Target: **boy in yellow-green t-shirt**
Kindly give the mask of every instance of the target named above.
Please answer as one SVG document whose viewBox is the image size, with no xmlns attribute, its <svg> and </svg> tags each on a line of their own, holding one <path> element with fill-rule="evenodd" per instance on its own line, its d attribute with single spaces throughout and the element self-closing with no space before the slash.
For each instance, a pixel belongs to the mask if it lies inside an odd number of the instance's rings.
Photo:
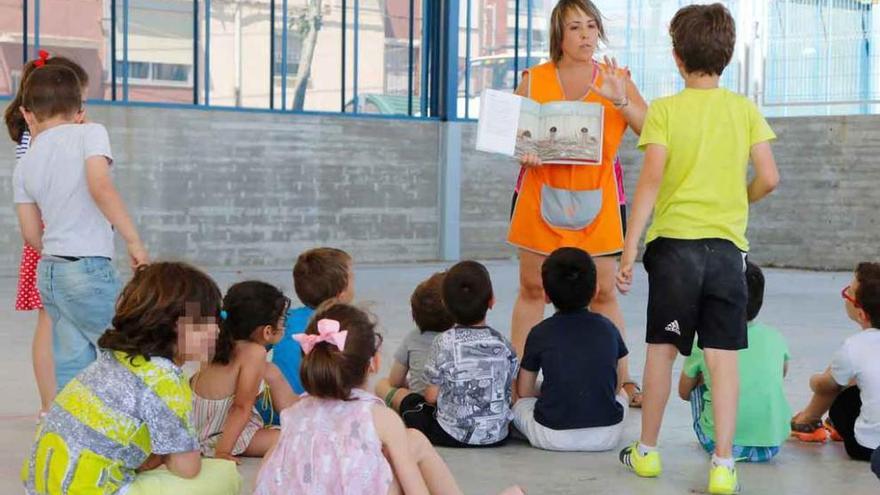
<svg viewBox="0 0 880 495">
<path fill-rule="evenodd" d="M 731 59 L 735 43 L 735 22 L 723 4 L 688 6 L 676 12 L 670 26 L 675 61 L 687 87 L 678 94 L 653 101 L 648 111 L 639 144 L 646 154 L 635 197 L 617 281 L 618 287 L 625 294 L 631 285 L 638 243 L 653 209 L 654 218 L 646 238 L 647 247 L 643 261 L 649 276 L 649 289 L 645 389 L 640 440 L 621 451 L 619 459 L 641 477 L 656 477 L 662 470 L 657 444 L 659 431 L 671 387 L 672 366 L 678 353 L 689 356 L 696 333 L 713 379 L 713 413 L 716 441 L 709 478 L 709 494 L 736 493 L 739 489 L 732 450 L 738 399 L 737 350 L 747 348 L 745 254 L 749 247 L 745 237 L 749 205 L 768 195 L 778 183 L 778 171 L 768 142 L 776 137 L 751 100 L 719 87 L 719 78 Z M 748 158 L 754 163 L 755 179 L 747 183 Z"/>
</svg>

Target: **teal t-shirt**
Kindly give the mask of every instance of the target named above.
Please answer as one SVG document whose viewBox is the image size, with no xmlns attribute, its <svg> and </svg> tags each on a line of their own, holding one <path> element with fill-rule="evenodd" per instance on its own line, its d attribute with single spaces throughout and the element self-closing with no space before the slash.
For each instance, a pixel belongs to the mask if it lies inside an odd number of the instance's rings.
<svg viewBox="0 0 880 495">
<path fill-rule="evenodd" d="M 790 435 L 790 420 L 792 412 L 784 393 L 783 384 L 783 365 L 789 358 L 788 346 L 780 333 L 771 327 L 752 321 L 748 326 L 748 338 L 749 348 L 738 351 L 740 390 L 734 444 L 742 446 L 765 447 L 780 446 Z M 704 405 L 700 422 L 704 433 L 714 441 L 715 437 L 712 409 L 712 383 L 703 353 L 695 344 L 692 354 L 684 361 L 683 373 L 692 378 L 702 374 L 707 391 L 703 396 Z"/>
</svg>

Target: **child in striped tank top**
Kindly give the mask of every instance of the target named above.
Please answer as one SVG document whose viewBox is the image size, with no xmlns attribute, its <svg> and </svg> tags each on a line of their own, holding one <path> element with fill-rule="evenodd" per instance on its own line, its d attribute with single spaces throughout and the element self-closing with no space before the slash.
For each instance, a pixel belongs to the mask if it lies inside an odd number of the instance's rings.
<svg viewBox="0 0 880 495">
<path fill-rule="evenodd" d="M 297 398 L 276 366 L 267 362 L 268 349 L 279 342 L 283 335 L 286 314 L 291 301 L 276 287 L 259 281 L 248 281 L 234 284 L 225 295 L 216 352 L 210 362 L 203 362 L 191 381 L 193 393 L 193 417 L 202 453 L 206 456 L 235 460 L 235 456 L 262 457 L 278 438 L 279 429 L 266 428 L 254 405 L 264 382 L 268 383 L 271 398 L 279 411 L 294 403 Z"/>
</svg>

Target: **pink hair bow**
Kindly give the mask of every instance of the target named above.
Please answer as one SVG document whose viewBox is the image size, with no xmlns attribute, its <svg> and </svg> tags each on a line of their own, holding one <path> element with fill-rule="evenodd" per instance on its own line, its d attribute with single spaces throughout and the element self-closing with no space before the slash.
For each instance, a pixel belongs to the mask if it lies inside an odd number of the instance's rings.
<svg viewBox="0 0 880 495">
<path fill-rule="evenodd" d="M 348 332 L 347 330 L 340 330 L 340 322 L 330 319 L 320 319 L 317 323 L 318 334 L 297 334 L 293 335 L 293 339 L 300 343 L 302 349 L 305 354 L 309 354 L 316 344 L 326 342 L 335 345 L 340 351 L 344 350 L 346 340 Z"/>
</svg>

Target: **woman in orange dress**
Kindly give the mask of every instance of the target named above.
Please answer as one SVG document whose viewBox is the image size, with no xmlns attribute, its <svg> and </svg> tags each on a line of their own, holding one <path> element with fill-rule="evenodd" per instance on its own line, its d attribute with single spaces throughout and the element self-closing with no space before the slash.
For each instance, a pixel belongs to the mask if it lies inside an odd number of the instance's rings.
<svg viewBox="0 0 880 495">
<path fill-rule="evenodd" d="M 554 101 L 583 101 L 602 105 L 604 110 L 601 162 L 597 165 L 566 165 L 541 162 L 537 156 L 529 154 L 521 158 L 522 169 L 517 185 L 508 239 L 518 250 L 520 265 L 520 289 L 514 309 L 511 328 L 513 344 L 521 357 L 529 330 L 543 319 L 545 303 L 541 277 L 541 264 L 551 252 L 560 247 L 578 247 L 592 254 L 596 265 L 599 291 L 590 308 L 607 317 L 624 333 L 623 316 L 616 297 L 615 280 L 617 257 L 622 251 L 624 226 L 618 201 L 617 182 L 614 171 L 614 159 L 627 127 L 639 134 L 644 121 L 647 105 L 630 79 L 628 72 L 606 57 L 603 64 L 593 60 L 599 41 L 606 40 L 601 14 L 591 0 L 560 0 L 550 16 L 550 45 L 551 61 L 526 70 L 516 93 L 542 103 Z M 633 407 L 641 403 L 640 389 L 632 380 L 625 360 L 619 371 Z"/>
</svg>

